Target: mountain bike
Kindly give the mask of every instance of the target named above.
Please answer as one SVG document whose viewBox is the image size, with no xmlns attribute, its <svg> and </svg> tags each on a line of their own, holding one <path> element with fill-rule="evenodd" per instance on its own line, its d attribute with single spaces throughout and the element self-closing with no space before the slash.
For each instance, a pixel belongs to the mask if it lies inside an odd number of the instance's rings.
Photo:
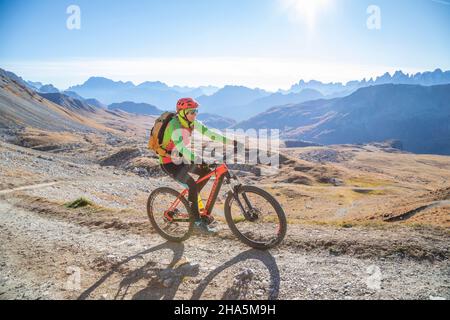
<svg viewBox="0 0 450 320">
<path fill-rule="evenodd" d="M 205 208 L 200 211 L 200 216 L 210 222 L 215 221 L 212 212 L 221 189 L 224 184 L 230 187 L 224 203 L 224 215 L 227 223 L 233 234 L 241 241 L 251 247 L 258 249 L 267 249 L 272 248 L 280 244 L 286 235 L 287 225 L 285 213 L 277 200 L 267 192 L 255 186 L 243 185 L 235 174 L 230 171 L 226 163 L 210 165 L 211 173 L 196 180 L 197 184 L 210 178 L 214 181 Z M 188 189 L 179 192 L 166 186 L 153 191 L 148 198 L 147 207 L 148 216 L 153 227 L 162 237 L 170 241 L 177 242 L 185 241 L 191 236 L 194 226 L 194 217 L 187 199 Z"/>
</svg>

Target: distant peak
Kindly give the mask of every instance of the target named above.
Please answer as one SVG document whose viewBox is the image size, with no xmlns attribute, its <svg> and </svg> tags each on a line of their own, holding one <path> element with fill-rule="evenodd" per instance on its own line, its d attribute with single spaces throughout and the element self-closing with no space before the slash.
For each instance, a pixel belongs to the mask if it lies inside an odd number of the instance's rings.
<svg viewBox="0 0 450 320">
<path fill-rule="evenodd" d="M 58 89 L 51 84 L 45 84 L 47 85 L 42 85 L 38 90 L 39 92 L 44 93 L 59 93 L 59 89 Z"/>
<path fill-rule="evenodd" d="M 240 89 L 245 88 L 244 86 L 236 85 L 226 85 L 222 88 L 225 89 Z"/>
<path fill-rule="evenodd" d="M 84 81 L 84 85 L 92 85 L 107 84 L 114 83 L 114 81 L 110 79 L 102 77 L 98 77 L 94 76 L 95 77 L 90 77 L 85 83 Z"/>
<path fill-rule="evenodd" d="M 160 81 L 147 81 L 138 85 L 138 87 L 143 88 L 160 89 L 169 89 L 169 86 L 166 84 Z"/>
<path fill-rule="evenodd" d="M 90 82 L 103 81 L 114 82 L 113 80 L 103 77 L 95 76 L 93 76 L 89 78 L 86 82 Z"/>
<path fill-rule="evenodd" d="M 124 87 L 134 87 L 134 86 L 133 82 L 129 81 L 125 82 L 121 81 L 115 81 L 108 78 L 96 76 L 92 76 L 94 77 L 91 77 L 81 85 L 75 86 L 76 87 L 93 87 L 91 88 L 100 87 L 115 87 L 119 86 Z"/>
</svg>

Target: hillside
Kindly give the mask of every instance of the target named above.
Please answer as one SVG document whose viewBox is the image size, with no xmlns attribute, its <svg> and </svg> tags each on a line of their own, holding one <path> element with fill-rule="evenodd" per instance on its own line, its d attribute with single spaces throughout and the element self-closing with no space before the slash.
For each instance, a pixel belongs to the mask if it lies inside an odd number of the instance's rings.
<svg viewBox="0 0 450 320">
<path fill-rule="evenodd" d="M 159 115 L 165 112 L 161 110 L 157 108 L 157 107 L 150 104 L 144 103 L 137 103 L 129 101 L 124 101 L 126 102 L 116 103 L 110 104 L 108 107 L 109 110 L 121 110 L 130 113 L 145 115 Z"/>
<path fill-rule="evenodd" d="M 278 92 L 262 98 L 257 99 L 248 104 L 238 107 L 239 113 L 234 114 L 233 118 L 239 120 L 244 120 L 252 117 L 262 112 L 266 111 L 271 107 L 289 104 L 296 104 L 301 103 L 307 101 L 316 100 L 324 97 L 319 91 L 311 89 L 305 89 L 298 93 L 293 93 L 283 94 Z"/>
<path fill-rule="evenodd" d="M 108 130 L 108 129 L 91 120 L 87 119 L 74 111 L 63 107 L 47 99 L 13 79 L 0 73 L 0 128 L 8 129 L 31 127 L 40 129 L 57 131 L 60 130 L 70 130 L 80 132 L 92 132 L 98 130 Z M 48 96 L 62 102 L 60 94 Z M 75 101 L 70 98 L 66 97 L 66 102 Z"/>
<path fill-rule="evenodd" d="M 94 113 L 98 111 L 96 106 L 88 104 L 85 100 L 81 100 L 73 98 L 61 93 L 40 93 L 39 95 L 48 100 L 66 109 L 66 110 L 70 110 L 76 113 Z"/>
<path fill-rule="evenodd" d="M 144 141 L 148 129 L 153 125 L 154 117 L 149 116 L 135 115 L 118 110 L 114 111 L 105 110 L 97 100 L 79 100 L 61 93 L 38 93 L 23 84 L 21 80 L 13 74 L 0 73 L 0 138 L 13 143 L 42 150 L 80 150 L 86 146 L 94 144 L 115 143 L 124 139 L 135 138 Z M 92 149 L 102 151 L 95 147 Z"/>
<path fill-rule="evenodd" d="M 223 129 L 229 128 L 230 127 L 236 124 L 236 121 L 232 119 L 220 116 L 215 114 L 203 113 L 199 113 L 197 119 L 203 123 L 210 128 Z"/>
</svg>

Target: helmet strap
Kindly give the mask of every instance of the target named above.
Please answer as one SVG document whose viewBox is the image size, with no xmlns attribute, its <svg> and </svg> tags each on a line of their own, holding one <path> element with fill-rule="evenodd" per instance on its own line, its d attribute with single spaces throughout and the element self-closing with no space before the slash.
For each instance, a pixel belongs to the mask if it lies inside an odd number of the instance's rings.
<svg viewBox="0 0 450 320">
<path fill-rule="evenodd" d="M 189 128 L 192 126 L 192 122 L 187 119 L 186 114 L 186 110 L 181 110 L 179 113 L 180 117 L 184 120 L 185 120 Z"/>
</svg>

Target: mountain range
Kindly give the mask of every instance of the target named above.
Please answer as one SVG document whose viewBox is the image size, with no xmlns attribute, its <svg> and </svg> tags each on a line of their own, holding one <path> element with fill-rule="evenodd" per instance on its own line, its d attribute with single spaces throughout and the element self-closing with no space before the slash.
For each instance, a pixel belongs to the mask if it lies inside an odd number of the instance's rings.
<svg viewBox="0 0 450 320">
<path fill-rule="evenodd" d="M 251 129 L 269 128 L 281 130 L 282 138 L 303 140 L 321 144 L 355 144 L 382 141 L 393 139 L 400 140 L 403 144 L 405 150 L 416 153 L 430 153 L 450 155 L 450 85 L 425 86 L 413 85 L 385 84 L 363 88 L 346 97 L 326 100 L 322 99 L 298 104 L 275 107 L 250 119 L 237 124 L 234 128 Z"/>
<path fill-rule="evenodd" d="M 311 89 L 305 89 L 298 93 L 290 93 L 286 94 L 280 93 L 270 93 L 266 91 L 258 89 L 250 89 L 245 87 L 227 86 L 208 97 L 202 96 L 197 99 L 201 105 L 202 111 L 209 113 L 218 114 L 238 121 L 242 121 L 265 111 L 271 107 L 279 105 L 283 105 L 293 103 L 300 103 L 306 101 L 322 98 L 323 96 L 319 91 Z"/>
<path fill-rule="evenodd" d="M 157 108 L 157 107 L 150 104 L 144 103 L 137 103 L 129 101 L 124 101 L 126 102 L 118 103 L 114 103 L 109 105 L 108 108 L 110 110 L 121 110 L 126 112 L 131 113 L 146 115 L 159 115 L 163 113 L 163 111 Z"/>
<path fill-rule="evenodd" d="M 255 100 L 269 96 L 272 93 L 259 89 L 252 89 L 242 86 L 226 86 L 210 96 L 206 96 L 204 95 L 197 98 L 197 100 L 200 104 L 203 112 L 211 113 L 234 119 L 241 119 L 246 116 L 242 114 L 245 114 L 244 106 L 254 102 Z"/>
<path fill-rule="evenodd" d="M 87 118 L 110 117 L 116 115 L 123 116 L 124 112 L 130 114 L 158 116 L 164 111 L 151 104 L 128 101 L 117 103 L 113 103 L 108 106 L 96 99 L 86 99 L 73 91 L 45 90 L 41 90 L 44 85 L 39 82 L 26 81 L 13 73 L 0 69 L 1 87 L 2 91 L 0 97 L 0 114 L 2 118 L 0 122 L 0 128 L 11 128 L 30 127 L 43 129 L 50 128 L 57 130 L 73 130 L 77 127 L 79 131 L 92 130 L 92 128 L 82 128 L 77 122 L 66 118 L 68 112 L 76 116 L 83 116 Z M 197 118 L 210 128 L 224 129 L 236 124 L 235 120 L 213 114 L 203 113 Z M 164 83 L 144 83 L 143 87 L 165 88 Z M 204 90 L 211 92 L 215 87 L 205 85 Z M 178 90 L 188 90 L 193 89 L 188 87 L 179 87 Z M 111 112 L 105 113 L 108 109 Z"/>
<path fill-rule="evenodd" d="M 381 76 L 367 80 L 365 79 L 358 81 L 351 81 L 344 84 L 339 82 L 333 83 L 324 83 L 319 81 L 313 80 L 306 82 L 302 80 L 295 84 L 288 90 L 279 92 L 285 93 L 298 92 L 305 89 L 312 89 L 320 91 L 322 94 L 330 96 L 344 96 L 349 94 L 360 88 L 374 85 L 389 84 L 411 84 L 427 86 L 446 84 L 450 84 L 450 71 L 443 72 L 441 69 L 436 69 L 435 71 L 412 74 L 406 74 L 399 70 L 392 75 L 387 72 Z"/>
<path fill-rule="evenodd" d="M 316 90 L 312 89 L 304 89 L 297 93 L 293 93 L 283 94 L 279 92 L 257 99 L 246 105 L 239 107 L 239 111 L 234 118 L 241 121 L 247 119 L 267 110 L 268 109 L 274 106 L 284 105 L 289 104 L 298 103 L 324 98 L 324 95 L 320 92 Z"/>
<path fill-rule="evenodd" d="M 136 85 L 131 82 L 114 81 L 103 77 L 91 77 L 83 84 L 70 87 L 68 90 L 76 93 L 85 98 L 94 98 L 106 104 L 116 103 L 126 101 L 130 101 L 138 103 L 146 103 L 154 105 L 162 109 L 173 109 L 178 99 L 187 96 L 197 97 L 203 95 L 214 93 L 217 88 L 211 86 L 195 88 L 178 86 L 170 87 L 164 83 L 158 81 L 154 82 L 146 82 Z"/>
<path fill-rule="evenodd" d="M 110 104 L 125 101 L 130 101 L 138 103 L 147 103 L 163 110 L 172 110 L 178 98 L 190 96 L 197 99 L 206 113 L 216 114 L 239 121 L 247 119 L 274 106 L 307 101 L 322 98 L 344 97 L 363 87 L 392 83 L 399 84 L 436 85 L 450 83 L 450 71 L 434 70 L 436 71 L 412 74 L 408 74 L 398 71 L 391 75 L 387 73 L 374 79 L 347 82 L 346 84 L 339 83 L 324 83 L 314 80 L 306 82 L 303 79 L 286 91 L 280 90 L 275 93 L 259 89 L 255 89 L 239 86 L 228 85 L 220 89 L 212 86 L 206 86 L 197 88 L 176 86 L 171 87 L 161 81 L 147 82 L 135 85 L 131 82 L 114 81 L 106 78 L 98 77 L 92 77 L 81 85 L 71 87 L 67 90 L 86 98 L 94 98 L 106 104 Z M 53 88 L 45 87 L 46 93 Z"/>
<path fill-rule="evenodd" d="M 405 84 L 382 84 L 363 87 L 344 97 L 331 98 L 314 89 L 304 89 L 297 93 L 270 93 L 264 90 L 235 86 L 226 86 L 210 96 L 202 95 L 198 99 L 202 104 L 202 111 L 199 115 L 199 120 L 212 127 L 223 129 L 231 126 L 235 128 L 250 129 L 271 128 L 280 129 L 283 139 L 295 141 L 301 140 L 316 144 L 357 144 L 395 139 L 402 142 L 404 150 L 416 153 L 450 154 L 450 84 L 428 86 Z M 132 113 L 156 116 L 165 110 L 155 105 L 130 101 L 107 105 L 95 99 L 86 99 L 78 93 L 72 90 L 47 93 L 37 91 L 28 83 L 13 73 L 0 69 L 0 128 L 52 128 L 52 130 L 68 130 L 80 132 L 92 132 L 92 130 L 110 130 L 102 124 L 114 123 L 113 117 L 132 117 Z M 446 81 L 445 72 L 439 77 L 432 77 L 438 73 L 423 73 L 415 78 L 406 77 L 412 81 Z M 162 90 L 167 87 L 162 83 L 146 83 L 141 86 L 155 90 Z M 231 116 L 246 114 L 255 114 L 246 120 L 237 123 Z M 96 83 L 100 88 L 104 87 L 104 79 Z M 134 87 L 132 83 L 122 83 L 118 85 Z M 232 101 L 224 105 L 223 100 Z M 219 114 L 210 114 L 210 110 Z M 402 79 L 398 74 L 396 79 Z M 259 112 L 262 108 L 267 111 Z M 173 110 L 172 106 L 166 110 Z"/>
<path fill-rule="evenodd" d="M 126 101 L 126 102 L 110 104 L 107 108 L 110 110 L 119 110 L 134 114 L 146 115 L 157 116 L 165 112 L 152 105 L 144 103 L 137 103 Z M 197 119 L 202 122 L 207 126 L 212 128 L 221 129 L 225 129 L 231 126 L 236 124 L 236 121 L 232 119 L 220 116 L 220 115 L 203 112 L 199 114 Z"/>
</svg>

